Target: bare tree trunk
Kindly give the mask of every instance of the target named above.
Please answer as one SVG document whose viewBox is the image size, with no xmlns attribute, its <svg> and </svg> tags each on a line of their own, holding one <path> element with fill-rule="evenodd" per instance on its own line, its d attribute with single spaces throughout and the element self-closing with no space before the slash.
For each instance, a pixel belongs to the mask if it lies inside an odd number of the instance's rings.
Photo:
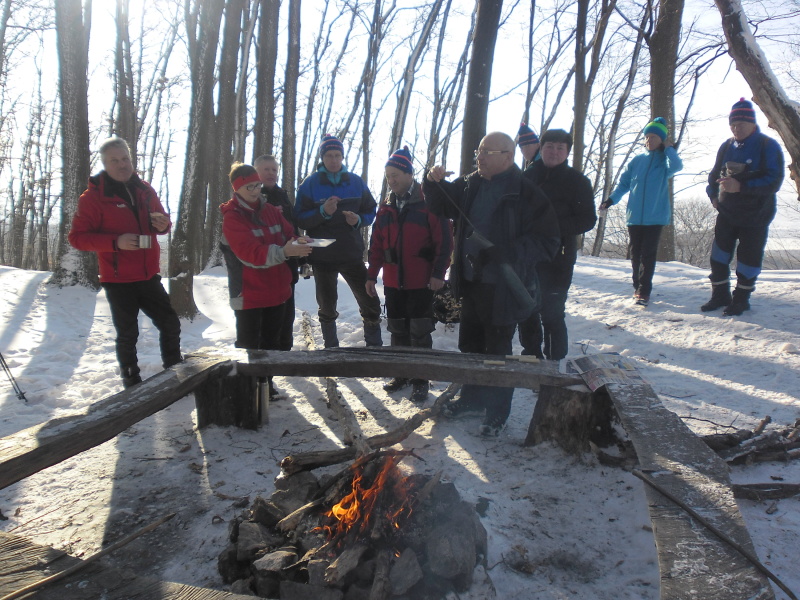
<svg viewBox="0 0 800 600">
<path fill-rule="evenodd" d="M 170 296 L 172 306 L 181 317 L 192 319 L 198 313 L 193 297 L 193 275 L 199 270 L 201 262 L 202 239 L 207 195 L 207 173 L 206 169 L 211 133 L 209 124 L 213 122 L 213 103 L 214 71 L 221 19 L 224 7 L 224 0 L 186 0 L 185 14 L 192 89 L 185 167 L 178 210 L 178 217 L 172 240 L 169 258 Z"/>
<path fill-rule="evenodd" d="M 257 3 L 253 3 L 249 12 L 246 5 L 242 15 L 242 24 L 243 38 L 241 42 L 241 48 L 236 88 L 232 157 L 234 162 L 244 162 L 246 141 L 248 136 L 247 111 L 249 63 L 257 18 Z"/>
<path fill-rule="evenodd" d="M 658 116 L 665 118 L 671 131 L 675 130 L 675 77 L 680 39 L 681 24 L 684 0 L 659 0 L 659 10 L 654 31 L 649 40 L 650 57 L 651 111 L 651 118 Z M 675 235 L 674 224 L 669 224 L 662 230 L 657 257 L 659 261 L 670 261 L 675 259 Z M 673 211 L 673 180 L 669 179 L 670 215 Z"/>
<path fill-rule="evenodd" d="M 221 254 L 217 248 L 221 231 L 219 206 L 230 197 L 230 186 L 228 175 L 232 161 L 232 149 L 236 111 L 236 85 L 238 69 L 238 60 L 240 48 L 242 14 L 245 7 L 245 0 L 227 0 L 225 10 L 225 22 L 218 70 L 217 105 L 214 133 L 210 146 L 212 150 L 208 166 L 210 171 L 206 217 L 203 240 L 203 254 L 200 265 L 210 267 L 222 264 Z"/>
<path fill-rule="evenodd" d="M 787 149 L 791 159 L 789 166 L 790 176 L 794 182 L 800 199 L 800 113 L 795 102 L 787 95 L 776 79 L 766 58 L 752 35 L 746 16 L 739 0 L 714 0 L 722 17 L 722 23 L 730 54 L 752 91 L 754 100 L 768 118 L 769 125 L 778 132 Z"/>
<path fill-rule="evenodd" d="M 467 84 L 464 117 L 462 128 L 462 140 L 460 173 L 467 173 L 473 170 L 475 151 L 486 132 L 486 128 L 493 60 L 503 1 L 499 0 L 479 0 L 477 10 L 476 24 Z"/>
<path fill-rule="evenodd" d="M 258 35 L 258 55 L 256 87 L 256 110 L 254 126 L 254 139 L 253 158 L 273 152 L 273 146 L 275 111 L 275 88 L 274 83 L 278 50 L 278 33 L 280 0 L 260 0 L 260 11 Z"/>
<path fill-rule="evenodd" d="M 115 53 L 115 97 L 116 115 L 112 129 L 113 133 L 126 140 L 131 148 L 131 157 L 135 170 L 137 165 L 137 156 L 138 136 L 137 117 L 131 46 L 129 30 L 129 0 L 116 0 L 116 8 L 115 19 L 117 35 Z"/>
<path fill-rule="evenodd" d="M 289 195 L 290 202 L 294 202 L 295 191 L 299 183 L 296 173 L 295 162 L 296 136 L 296 129 L 295 122 L 296 118 L 297 86 L 299 75 L 300 41 L 301 25 L 300 21 L 301 11 L 301 0 L 290 0 L 289 7 L 289 31 L 288 50 L 284 90 L 283 136 L 282 155 L 283 182 L 292 183 L 285 189 Z"/>
<path fill-rule="evenodd" d="M 91 0 L 87 0 L 84 6 L 80 0 L 60 0 L 55 3 L 56 36 L 59 60 L 59 94 L 61 101 L 62 173 L 62 198 L 57 259 L 59 266 L 54 272 L 51 282 L 58 285 L 82 285 L 93 288 L 98 287 L 96 254 L 87 252 L 78 252 L 69 245 L 67 236 L 80 194 L 85 190 L 90 171 L 89 129 L 87 92 L 88 50 L 91 25 Z"/>
</svg>

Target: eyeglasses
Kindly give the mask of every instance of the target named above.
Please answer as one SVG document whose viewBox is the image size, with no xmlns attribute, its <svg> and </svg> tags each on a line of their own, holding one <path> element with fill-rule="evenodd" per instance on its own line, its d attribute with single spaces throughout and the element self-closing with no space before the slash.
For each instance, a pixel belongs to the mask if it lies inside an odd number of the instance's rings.
<svg viewBox="0 0 800 600">
<path fill-rule="evenodd" d="M 481 155 L 487 156 L 503 154 L 510 152 L 507 150 L 487 150 L 479 149 L 474 151 L 475 158 Z"/>
<path fill-rule="evenodd" d="M 252 192 L 256 190 L 261 188 L 262 184 L 259 182 L 255 183 L 254 183 L 244 186 L 247 191 Z"/>
</svg>

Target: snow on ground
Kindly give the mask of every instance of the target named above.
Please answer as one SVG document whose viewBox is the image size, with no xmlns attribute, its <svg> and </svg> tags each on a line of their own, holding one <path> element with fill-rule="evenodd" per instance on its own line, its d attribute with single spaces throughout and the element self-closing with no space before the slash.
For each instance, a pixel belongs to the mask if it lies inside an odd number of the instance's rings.
<svg viewBox="0 0 800 600">
<path fill-rule="evenodd" d="M 178 517 L 114 554 L 110 562 L 167 580 L 225 589 L 216 570 L 216 558 L 226 544 L 227 522 L 243 509 L 236 499 L 270 495 L 280 460 L 289 453 L 339 446 L 341 433 L 324 400 L 324 390 L 317 379 L 276 378 L 288 399 L 271 404 L 270 423 L 258 431 L 211 427 L 198 432 L 191 396 L 134 426 L 115 439 L 0 491 L 0 529 L 85 556 L 172 511 Z M 467 501 L 488 505 L 483 522 L 489 533 L 489 567 L 499 598 L 552 599 L 658 599 L 657 561 L 641 482 L 624 471 L 599 465 L 591 456 L 572 458 L 553 446 L 521 447 L 536 397 L 529 391 L 517 390 L 509 426 L 497 440 L 477 437 L 479 417 L 425 424 L 403 443 L 425 460 L 405 459 L 407 468 L 452 480 Z M 652 303 L 645 311 L 632 305 L 628 262 L 581 257 L 567 308 L 572 354 L 616 351 L 633 359 L 666 405 L 699 434 L 724 430 L 713 424 L 752 428 L 765 416 L 772 416 L 774 427 L 786 427 L 800 417 L 800 320 L 800 282 L 795 271 L 763 272 L 749 312 L 736 319 L 698 312 L 710 292 L 705 271 L 677 263 L 658 264 Z M 113 329 L 104 295 L 80 288 L 53 288 L 45 284 L 50 274 L 0 267 L 0 350 L 29 400 L 17 400 L 4 374 L 0 374 L 0 437 L 48 420 L 73 414 L 120 389 L 113 352 Z M 800 524 L 800 497 L 775 502 L 739 502 L 761 560 L 795 591 L 800 592 L 796 553 Z M 183 325 L 182 348 L 242 356 L 232 348 L 233 316 L 228 304 L 224 270 L 218 267 L 195 278 L 196 301 L 203 315 Z M 343 379 L 339 385 L 367 435 L 389 430 L 417 410 L 400 393 L 386 395 L 379 379 Z M 731 478 L 739 483 L 800 482 L 800 463 L 734 467 Z M 339 336 L 343 346 L 363 346 L 360 318 L 347 286 L 340 281 Z M 321 347 L 312 282 L 301 280 L 297 289 L 296 349 L 304 348 L 300 322 L 307 318 Z M 143 318 L 139 352 L 144 376 L 160 370 L 156 333 L 149 321 Z M 438 326 L 435 348 L 456 350 L 457 332 Z M 512 554 L 528 574 L 510 569 Z M 429 403 L 448 383 L 435 382 Z"/>
</svg>

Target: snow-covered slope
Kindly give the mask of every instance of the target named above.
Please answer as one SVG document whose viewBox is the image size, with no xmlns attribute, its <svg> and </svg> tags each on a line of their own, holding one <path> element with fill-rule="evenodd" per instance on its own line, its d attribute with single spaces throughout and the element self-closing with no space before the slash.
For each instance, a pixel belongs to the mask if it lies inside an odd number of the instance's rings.
<svg viewBox="0 0 800 600">
<path fill-rule="evenodd" d="M 136 425 L 112 441 L 0 491 L 0 528 L 81 555 L 98 551 L 104 541 L 115 540 L 166 513 L 177 511 L 179 516 L 155 533 L 117 552 L 112 561 L 168 580 L 221 588 L 215 558 L 224 547 L 228 520 L 239 512 L 235 498 L 271 494 L 278 461 L 289 453 L 338 445 L 341 433 L 323 399 L 324 391 L 317 380 L 277 378 L 288 399 L 272 404 L 270 424 L 256 432 L 214 427 L 196 431 L 191 397 Z M 657 564 L 641 482 L 626 472 L 598 465 L 590 455 L 577 460 L 548 445 L 522 448 L 535 397 L 527 390 L 517 390 L 509 426 L 498 439 L 487 440 L 474 435 L 480 418 L 426 424 L 404 442 L 426 461 L 405 460 L 407 467 L 431 474 L 441 470 L 469 502 L 489 501 L 484 521 L 490 540 L 489 568 L 500 598 L 560 599 L 564 598 L 637 599 L 658 597 Z M 723 431 L 723 426 L 753 428 L 764 416 L 771 415 L 775 427 L 786 427 L 800 417 L 800 277 L 793 271 L 764 271 L 752 299 L 753 309 L 736 319 L 698 312 L 710 292 L 704 270 L 675 263 L 658 265 L 651 304 L 646 310 L 632 305 L 628 262 L 581 257 L 567 307 L 571 354 L 615 351 L 633 359 L 667 406 L 699 433 Z M 29 400 L 17 400 L 4 374 L 0 374 L 0 437 L 79 410 L 120 389 L 114 357 L 113 329 L 104 295 L 77 288 L 56 289 L 45 285 L 49 274 L 0 267 L 0 350 Z M 800 498 L 769 503 L 739 502 L 761 559 L 793 589 L 800 590 L 795 556 L 800 525 Z M 228 304 L 224 270 L 216 268 L 195 278 L 195 297 L 203 315 L 183 325 L 182 348 L 240 355 L 233 347 L 233 316 Z M 418 409 L 397 393 L 388 397 L 378 379 L 344 379 L 338 384 L 368 435 L 388 430 Z M 799 463 L 735 467 L 732 476 L 735 482 L 800 482 Z M 341 281 L 339 335 L 343 346 L 363 345 L 360 318 L 349 291 Z M 321 346 L 312 281 L 300 280 L 297 290 L 296 348 L 304 348 L 300 322 L 305 317 Z M 160 370 L 156 332 L 145 318 L 138 350 L 145 377 Z M 457 331 L 437 328 L 435 348 L 456 350 Z M 429 402 L 448 384 L 436 381 Z M 527 574 L 509 567 L 523 565 Z"/>
</svg>

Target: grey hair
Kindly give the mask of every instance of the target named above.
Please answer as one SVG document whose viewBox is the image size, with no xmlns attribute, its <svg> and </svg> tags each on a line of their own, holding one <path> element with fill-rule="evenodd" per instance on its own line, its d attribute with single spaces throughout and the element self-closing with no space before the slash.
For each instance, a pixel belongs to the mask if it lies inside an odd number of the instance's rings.
<svg viewBox="0 0 800 600">
<path fill-rule="evenodd" d="M 255 166 L 263 162 L 273 162 L 279 165 L 280 164 L 276 156 L 271 154 L 265 154 L 260 156 L 259 156 L 253 161 L 253 165 Z"/>
<path fill-rule="evenodd" d="M 98 148 L 98 152 L 102 162 L 109 150 L 117 148 L 124 149 L 130 157 L 130 148 L 127 142 L 122 138 L 115 136 L 103 141 Z"/>
</svg>

